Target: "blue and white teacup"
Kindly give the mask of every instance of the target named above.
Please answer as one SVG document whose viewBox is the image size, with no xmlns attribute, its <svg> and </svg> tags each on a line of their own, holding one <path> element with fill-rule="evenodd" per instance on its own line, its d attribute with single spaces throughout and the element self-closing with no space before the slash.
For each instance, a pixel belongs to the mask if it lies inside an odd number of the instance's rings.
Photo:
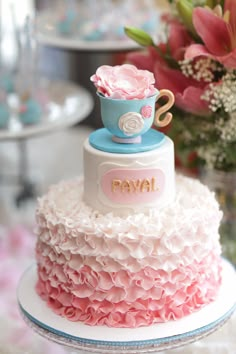
<svg viewBox="0 0 236 354">
<path fill-rule="evenodd" d="M 174 103 L 174 96 L 171 91 L 163 89 L 159 91 L 155 95 L 142 99 L 134 99 L 130 100 L 120 99 L 114 99 L 104 96 L 99 93 L 97 93 L 100 99 L 101 109 L 101 115 L 104 126 L 113 135 L 112 140 L 119 143 L 137 143 L 141 142 L 141 136 L 147 132 L 154 123 L 161 128 L 169 124 L 172 119 L 172 114 L 168 112 L 162 120 L 160 118 L 161 115 L 169 110 Z M 156 110 L 155 106 L 158 99 L 164 96 L 168 98 L 168 102 Z"/>
</svg>

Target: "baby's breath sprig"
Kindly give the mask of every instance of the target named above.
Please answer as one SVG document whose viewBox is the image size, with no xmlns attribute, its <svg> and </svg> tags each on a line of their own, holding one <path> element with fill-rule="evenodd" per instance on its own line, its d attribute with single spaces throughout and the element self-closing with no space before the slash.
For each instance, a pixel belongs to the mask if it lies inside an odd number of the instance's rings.
<svg viewBox="0 0 236 354">
<path fill-rule="evenodd" d="M 225 74 L 222 78 L 220 82 L 216 83 L 210 83 L 208 88 L 202 97 L 202 99 L 206 100 L 209 104 L 209 108 L 214 112 L 215 112 L 221 109 L 225 112 L 230 113 L 236 111 L 236 70 L 231 70 Z"/>
<path fill-rule="evenodd" d="M 219 131 L 220 139 L 226 143 L 235 142 L 236 144 L 236 112 L 232 112 L 234 113 L 229 114 L 228 119 L 225 119 L 222 117 L 217 120 L 215 126 L 216 130 L 218 130 Z"/>
<path fill-rule="evenodd" d="M 180 61 L 179 62 L 180 68 L 182 72 L 186 77 L 190 77 L 198 81 L 211 82 L 217 80 L 223 72 L 223 66 L 210 58 L 201 58 L 197 60 L 191 60 L 187 59 Z"/>
<path fill-rule="evenodd" d="M 187 166 L 188 165 L 188 161 L 185 157 L 194 150 L 197 154 L 197 158 L 196 162 L 197 166 L 203 165 L 210 169 L 217 169 L 227 171 L 233 171 L 236 165 L 236 111 L 230 114 L 220 111 L 207 117 L 197 116 L 188 113 L 178 112 L 175 116 L 175 123 L 172 128 L 173 138 L 177 136 L 178 150 L 183 158 L 186 160 L 182 162 Z"/>
<path fill-rule="evenodd" d="M 211 144 L 213 145 L 208 145 L 207 148 L 202 146 L 196 149 L 198 156 L 204 160 L 206 164 L 209 169 L 214 169 L 217 165 L 218 167 L 222 166 L 226 158 L 225 152 L 222 148 L 222 147 L 215 143 Z"/>
</svg>

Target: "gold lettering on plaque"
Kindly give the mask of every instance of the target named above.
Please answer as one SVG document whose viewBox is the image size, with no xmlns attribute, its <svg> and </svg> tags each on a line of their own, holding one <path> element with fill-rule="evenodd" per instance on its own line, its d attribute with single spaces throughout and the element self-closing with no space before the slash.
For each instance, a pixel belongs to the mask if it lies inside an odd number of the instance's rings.
<svg viewBox="0 0 236 354">
<path fill-rule="evenodd" d="M 147 178 L 134 180 L 124 179 L 126 180 L 114 179 L 112 181 L 112 192 L 133 193 L 139 193 L 154 192 L 158 190 L 156 183 L 157 182 L 155 177 L 150 178 L 152 179 Z"/>
<path fill-rule="evenodd" d="M 121 189 L 123 193 L 126 192 L 130 193 L 131 191 L 131 185 L 129 180 L 124 180 L 123 182 L 122 180 Z"/>
<path fill-rule="evenodd" d="M 134 189 L 134 192 L 139 192 L 140 191 L 141 179 L 137 179 L 139 180 L 131 180 L 132 185 Z"/>
<path fill-rule="evenodd" d="M 156 185 L 156 178 L 154 177 L 152 177 L 151 181 L 152 191 L 157 191 L 158 189 L 158 187 Z"/>
<path fill-rule="evenodd" d="M 141 192 L 150 192 L 151 190 L 151 184 L 149 179 L 147 178 L 146 178 L 142 180 L 141 186 L 140 190 L 141 188 Z"/>
<path fill-rule="evenodd" d="M 113 179 L 112 182 L 112 192 L 115 192 L 118 188 L 119 190 L 119 188 L 121 184 L 121 180 L 117 179 Z"/>
</svg>

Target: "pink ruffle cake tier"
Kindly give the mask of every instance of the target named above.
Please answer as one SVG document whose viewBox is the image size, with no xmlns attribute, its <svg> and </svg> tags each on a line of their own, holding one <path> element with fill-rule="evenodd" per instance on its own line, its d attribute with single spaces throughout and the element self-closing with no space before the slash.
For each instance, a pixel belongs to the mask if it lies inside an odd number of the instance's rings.
<svg viewBox="0 0 236 354">
<path fill-rule="evenodd" d="M 79 321 L 91 325 L 106 325 L 112 327 L 132 327 L 147 326 L 155 323 L 178 319 L 202 308 L 216 298 L 221 282 L 221 252 L 218 230 L 222 214 L 213 194 L 198 181 L 181 176 L 176 176 L 176 195 L 175 202 L 161 210 L 151 209 L 148 214 L 135 214 L 124 217 L 119 217 L 112 214 L 100 214 L 83 203 L 83 181 L 79 179 L 63 182 L 51 187 L 48 193 L 39 200 L 36 216 L 38 228 L 37 232 L 38 238 L 36 253 L 38 268 L 38 279 L 35 290 L 54 312 L 72 321 Z"/>
</svg>

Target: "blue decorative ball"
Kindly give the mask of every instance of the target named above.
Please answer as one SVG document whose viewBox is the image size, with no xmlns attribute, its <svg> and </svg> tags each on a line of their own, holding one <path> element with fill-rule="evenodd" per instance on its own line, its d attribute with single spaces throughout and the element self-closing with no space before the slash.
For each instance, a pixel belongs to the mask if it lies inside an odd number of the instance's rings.
<svg viewBox="0 0 236 354">
<path fill-rule="evenodd" d="M 10 93 L 14 92 L 14 82 L 12 76 L 9 74 L 3 74 L 2 76 L 1 74 L 0 81 L 0 88 L 2 88 L 5 92 Z"/>
<path fill-rule="evenodd" d="M 23 107 L 24 109 L 20 112 L 19 117 L 21 121 L 24 125 L 33 124 L 37 124 L 40 120 L 42 113 L 42 109 L 39 103 L 35 100 L 31 98 L 24 102 Z"/>
</svg>

